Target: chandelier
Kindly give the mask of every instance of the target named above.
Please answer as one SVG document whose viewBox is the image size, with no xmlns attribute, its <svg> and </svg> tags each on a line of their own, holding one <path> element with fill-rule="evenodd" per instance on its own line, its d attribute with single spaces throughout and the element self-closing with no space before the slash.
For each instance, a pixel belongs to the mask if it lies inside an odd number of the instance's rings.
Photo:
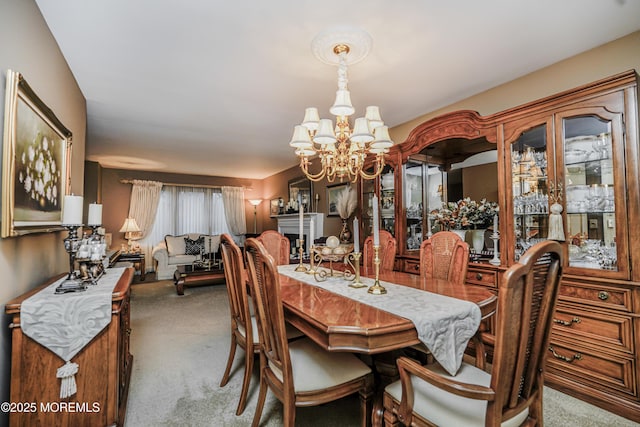
<svg viewBox="0 0 640 427">
<path fill-rule="evenodd" d="M 393 144 L 388 131 L 382 120 L 377 106 L 368 106 L 364 117 L 356 118 L 352 129 L 348 118 L 355 113 L 347 86 L 347 59 L 355 42 L 364 40 L 370 44 L 370 37 L 362 31 L 356 33 L 350 29 L 350 33 L 338 34 L 351 42 L 335 42 L 336 35 L 322 35 L 314 39 L 313 48 L 320 60 L 324 59 L 317 53 L 322 50 L 321 43 L 333 43 L 331 51 L 335 56 L 332 62 L 338 63 L 338 87 L 334 104 L 329 110 L 336 118 L 335 127 L 331 119 L 320 119 L 317 108 L 306 108 L 303 123 L 295 126 L 293 136 L 289 144 L 295 148 L 295 153 L 300 159 L 300 168 L 311 181 L 319 181 L 325 178 L 331 183 L 337 178 L 355 183 L 359 178 L 372 179 L 380 175 L 385 164 L 385 155 Z M 322 170 L 314 174 L 310 170 L 312 160 L 317 155 Z M 362 59 L 368 52 L 368 46 L 364 49 L 358 46 L 356 60 Z M 373 168 L 368 173 L 366 168 Z"/>
</svg>

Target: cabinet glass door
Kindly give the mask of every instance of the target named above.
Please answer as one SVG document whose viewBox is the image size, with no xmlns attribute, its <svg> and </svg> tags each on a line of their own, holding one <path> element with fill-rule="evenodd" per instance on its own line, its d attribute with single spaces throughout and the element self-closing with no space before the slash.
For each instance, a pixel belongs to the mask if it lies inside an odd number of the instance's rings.
<svg viewBox="0 0 640 427">
<path fill-rule="evenodd" d="M 365 237 L 373 234 L 373 224 L 372 220 L 373 216 L 373 196 L 375 195 L 376 181 L 374 180 L 368 180 L 360 179 L 362 196 L 361 204 L 362 208 L 361 213 L 361 223 L 362 231 L 360 234 L 361 245 Z M 368 173 L 373 173 L 373 169 L 367 170 Z"/>
<path fill-rule="evenodd" d="M 549 229 L 549 202 L 548 167 L 553 167 L 549 162 L 547 135 L 547 128 L 546 123 L 523 132 L 520 136 L 511 146 L 512 195 L 513 203 L 515 246 L 515 260 L 517 261 L 525 251 L 536 243 L 547 238 Z"/>
<path fill-rule="evenodd" d="M 423 237 L 423 178 L 423 171 L 424 173 L 423 163 L 419 161 L 409 160 L 404 166 L 404 177 L 403 181 L 404 201 L 403 206 L 405 214 L 406 236 L 406 250 L 410 251 L 419 250 Z"/>
<path fill-rule="evenodd" d="M 563 128 L 564 182 L 566 197 L 567 240 L 569 251 L 569 267 L 618 271 L 618 256 L 616 244 L 616 187 L 611 133 L 612 129 L 611 122 L 596 116 L 581 116 L 563 119 Z"/>
<path fill-rule="evenodd" d="M 380 218 L 381 222 L 380 227 L 395 236 L 395 186 L 394 169 L 388 165 L 386 165 L 381 176 L 380 182 L 381 186 L 380 195 L 380 208 L 381 206 Z"/>
</svg>

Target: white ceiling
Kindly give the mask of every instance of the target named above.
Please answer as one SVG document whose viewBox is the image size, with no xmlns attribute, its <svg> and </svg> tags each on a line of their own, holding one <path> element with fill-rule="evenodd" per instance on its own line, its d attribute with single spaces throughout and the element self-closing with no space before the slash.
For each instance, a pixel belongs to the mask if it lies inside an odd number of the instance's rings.
<svg viewBox="0 0 640 427">
<path fill-rule="evenodd" d="M 312 39 L 327 28 L 346 25 L 366 30 L 374 41 L 366 59 L 349 67 L 349 87 L 358 117 L 367 105 L 379 105 L 386 124 L 391 127 L 640 29 L 640 0 L 452 0 L 391 0 L 231 0 L 36 0 L 87 101 L 87 158 L 108 167 L 261 179 L 298 163 L 289 144 L 294 124 L 301 122 L 305 106 L 316 106 L 327 119 L 337 85 L 336 68 L 318 61 L 311 52 Z"/>
</svg>

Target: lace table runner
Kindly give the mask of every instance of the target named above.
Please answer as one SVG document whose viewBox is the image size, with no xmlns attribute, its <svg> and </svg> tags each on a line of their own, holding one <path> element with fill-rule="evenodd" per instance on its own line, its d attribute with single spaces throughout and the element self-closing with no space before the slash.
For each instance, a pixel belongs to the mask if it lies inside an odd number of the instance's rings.
<svg viewBox="0 0 640 427">
<path fill-rule="evenodd" d="M 78 369 L 78 365 L 69 361 L 77 354 L 97 335 L 110 323 L 112 315 L 112 298 L 113 290 L 125 270 L 124 268 L 113 268 L 106 270 L 105 274 L 99 279 L 96 285 L 89 285 L 85 291 L 72 293 L 55 294 L 56 287 L 65 280 L 66 276 L 45 288 L 22 302 L 20 315 L 21 321 L 21 328 L 24 334 L 56 354 L 67 363 L 58 370 L 58 377 L 63 379 L 61 386 L 61 399 L 75 394 L 75 380 L 74 375 Z"/>
<path fill-rule="evenodd" d="M 323 288 L 335 293 L 402 317 L 411 320 L 415 325 L 420 341 L 425 344 L 442 367 L 452 375 L 456 374 L 461 364 L 463 355 L 469 340 L 475 333 L 480 325 L 481 315 L 479 307 L 474 303 L 401 285 L 380 281 L 388 293 L 381 295 L 368 294 L 367 288 L 352 288 L 347 285 L 352 282 L 339 277 L 320 282 L 316 281 L 312 275 L 301 272 L 295 272 L 296 265 L 282 265 L 277 268 L 280 273 L 305 283 Z M 361 277 L 363 283 L 369 286 L 374 285 L 374 279 Z"/>
</svg>

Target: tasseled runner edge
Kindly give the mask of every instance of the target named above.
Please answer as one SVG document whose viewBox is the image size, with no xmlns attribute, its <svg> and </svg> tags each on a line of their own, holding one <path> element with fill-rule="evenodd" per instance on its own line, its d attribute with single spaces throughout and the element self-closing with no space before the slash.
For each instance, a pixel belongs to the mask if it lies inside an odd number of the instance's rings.
<svg viewBox="0 0 640 427">
<path fill-rule="evenodd" d="M 78 371 L 79 364 L 68 361 L 61 367 L 57 371 L 57 378 L 61 378 L 60 397 L 62 399 L 69 397 L 73 395 L 77 392 L 77 387 L 75 379 L 75 375 Z"/>
</svg>

